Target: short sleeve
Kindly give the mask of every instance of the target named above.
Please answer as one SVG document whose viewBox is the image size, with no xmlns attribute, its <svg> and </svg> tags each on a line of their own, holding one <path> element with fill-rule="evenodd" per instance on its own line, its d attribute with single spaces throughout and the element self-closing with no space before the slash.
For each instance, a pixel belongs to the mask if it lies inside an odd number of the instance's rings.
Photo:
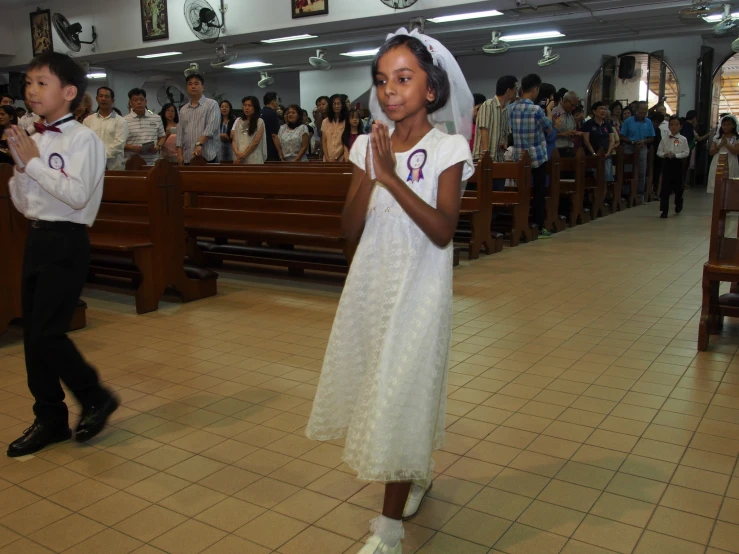
<svg viewBox="0 0 739 554">
<path fill-rule="evenodd" d="M 464 162 L 462 173 L 462 179 L 465 181 L 471 177 L 474 173 L 474 166 L 471 152 L 468 143 L 462 135 L 455 134 L 443 138 L 437 153 L 438 158 L 437 163 L 437 175 L 441 175 L 444 171 L 460 162 Z"/>
<path fill-rule="evenodd" d="M 349 161 L 362 170 L 366 172 L 366 159 L 369 135 L 358 135 L 354 144 L 349 153 Z"/>
<path fill-rule="evenodd" d="M 300 132 L 299 135 L 301 138 L 302 140 L 302 136 L 311 133 L 306 125 L 301 125 L 299 128 Z"/>
<path fill-rule="evenodd" d="M 491 107 L 489 102 L 485 102 L 480 106 L 477 117 L 477 127 L 480 129 L 490 129 L 491 123 Z"/>
</svg>

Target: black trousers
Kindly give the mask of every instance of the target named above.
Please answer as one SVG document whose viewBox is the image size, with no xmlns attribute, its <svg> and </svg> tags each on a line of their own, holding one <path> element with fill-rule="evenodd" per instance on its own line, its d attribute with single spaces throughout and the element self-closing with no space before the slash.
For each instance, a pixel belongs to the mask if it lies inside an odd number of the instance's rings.
<svg viewBox="0 0 739 554">
<path fill-rule="evenodd" d="M 684 181 L 683 164 L 683 159 L 665 158 L 661 159 L 662 185 L 660 196 L 660 210 L 663 212 L 669 212 L 669 200 L 671 192 L 675 194 L 675 206 L 676 210 L 681 210 L 683 205 L 683 185 Z"/>
<path fill-rule="evenodd" d="M 548 160 L 538 167 L 531 170 L 533 183 L 533 216 L 534 222 L 539 228 L 540 233 L 545 228 L 544 225 L 546 213 L 546 180 L 548 172 Z"/>
<path fill-rule="evenodd" d="M 24 340 L 28 386 L 35 399 L 33 410 L 37 420 L 45 424 L 68 426 L 68 412 L 60 380 L 70 389 L 84 408 L 104 402 L 109 395 L 100 385 L 96 371 L 86 362 L 66 334 L 74 314 L 87 274 L 90 256 L 89 240 L 85 225 L 62 223 L 38 228 L 31 224 L 26 245 L 22 278 L 22 297 Z"/>
</svg>

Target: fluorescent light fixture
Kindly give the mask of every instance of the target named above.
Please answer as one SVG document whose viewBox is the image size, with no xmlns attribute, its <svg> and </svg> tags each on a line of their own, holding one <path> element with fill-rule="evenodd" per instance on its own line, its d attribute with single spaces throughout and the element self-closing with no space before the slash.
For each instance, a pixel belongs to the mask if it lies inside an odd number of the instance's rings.
<svg viewBox="0 0 739 554">
<path fill-rule="evenodd" d="M 94 73 L 89 73 L 85 76 L 89 79 L 102 79 L 107 77 L 107 73 L 97 72 L 92 72 Z"/>
<path fill-rule="evenodd" d="M 277 38 L 263 40 L 260 42 L 269 44 L 308 39 L 318 38 L 317 36 L 308 34 L 299 35 Z"/>
<path fill-rule="evenodd" d="M 233 64 L 225 65 L 224 68 L 235 69 L 246 69 L 264 67 L 273 65 L 270 63 L 266 63 L 258 61 L 254 61 L 250 62 L 242 62 Z"/>
<path fill-rule="evenodd" d="M 137 58 L 144 59 L 156 58 L 163 57 L 178 55 L 182 55 L 182 52 L 166 52 L 162 53 L 157 53 L 137 56 Z"/>
<path fill-rule="evenodd" d="M 558 31 L 547 31 L 541 32 L 509 35 L 501 36 L 501 41 L 508 42 L 512 42 L 532 40 L 548 39 L 551 38 L 564 37 L 565 35 Z"/>
<path fill-rule="evenodd" d="M 469 13 L 443 16 L 427 19 L 434 23 L 442 23 L 474 19 L 490 17 L 503 15 L 503 13 L 497 10 L 490 10 L 488 11 L 475 12 Z"/>
<path fill-rule="evenodd" d="M 343 53 L 339 54 L 342 56 L 353 57 L 362 57 L 373 56 L 377 54 L 379 50 L 379 48 L 368 50 L 361 50 Z"/>
<path fill-rule="evenodd" d="M 703 18 L 705 22 L 710 23 L 717 23 L 723 20 L 724 17 L 723 14 L 717 14 L 715 15 L 707 16 Z M 739 18 L 739 12 L 733 12 L 735 13 L 731 13 L 731 18 L 735 19 Z"/>
</svg>

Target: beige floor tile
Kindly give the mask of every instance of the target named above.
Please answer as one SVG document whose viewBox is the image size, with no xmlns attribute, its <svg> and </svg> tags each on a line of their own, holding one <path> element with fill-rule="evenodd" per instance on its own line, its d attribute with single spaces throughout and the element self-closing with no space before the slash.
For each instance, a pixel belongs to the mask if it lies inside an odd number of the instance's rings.
<svg viewBox="0 0 739 554">
<path fill-rule="evenodd" d="M 79 483 L 50 496 L 48 499 L 73 511 L 78 511 L 100 500 L 117 492 L 114 488 L 91 479 L 87 479 Z M 17 498 L 12 500 L 17 505 L 23 506 L 23 498 Z M 3 491 L 0 491 L 0 515 L 2 512 L 2 507 Z"/>
<path fill-rule="evenodd" d="M 93 521 L 78 514 L 73 514 L 63 519 L 59 520 L 44 528 L 31 534 L 29 538 L 46 547 L 58 552 L 69 548 L 95 535 L 103 530 L 103 526 Z"/>
<path fill-rule="evenodd" d="M 148 507 L 151 503 L 122 491 L 120 491 L 87 507 L 79 512 L 81 514 L 107 526 L 112 526 L 138 512 Z"/>
<path fill-rule="evenodd" d="M 508 492 L 490 487 L 486 487 L 475 496 L 467 505 L 468 508 L 512 521 L 516 520 L 532 502 L 531 498 Z M 546 492 L 546 488 L 542 493 Z"/>
<path fill-rule="evenodd" d="M 714 520 L 693 514 L 689 514 L 684 512 L 661 506 L 659 506 L 656 510 L 648 526 L 648 529 L 668 535 L 703 544 L 707 544 L 714 524 Z"/>
<path fill-rule="evenodd" d="M 519 523 L 560 535 L 571 536 L 585 516 L 584 513 L 560 506 L 535 500 L 517 520 Z"/>
<path fill-rule="evenodd" d="M 202 552 L 204 554 L 271 554 L 269 549 L 233 535 L 227 535 L 227 536 Z"/>
<path fill-rule="evenodd" d="M 369 530 L 369 522 L 377 516 L 377 512 L 373 511 L 348 503 L 342 503 L 333 510 L 318 520 L 315 524 L 316 526 L 349 538 L 355 540 L 359 540 L 367 534 Z M 408 524 L 405 524 L 406 530 L 408 536 Z"/>
<path fill-rule="evenodd" d="M 588 515 L 584 520 L 573 536 L 573 538 L 587 543 L 606 548 L 625 554 L 631 553 L 643 531 L 639 528 L 635 527 L 593 515 Z"/>
<path fill-rule="evenodd" d="M 540 554 L 555 554 L 559 553 L 567 541 L 566 537 L 552 534 L 542 530 L 516 523 L 514 523 L 500 540 L 496 543 L 495 548 L 509 554 L 527 554 L 533 552 Z"/>
<path fill-rule="evenodd" d="M 633 554 L 701 554 L 705 551 L 703 546 L 674 537 L 657 533 L 647 530 L 643 535 Z"/>
<path fill-rule="evenodd" d="M 116 524 L 114 528 L 121 532 L 144 542 L 148 542 L 161 535 L 184 522 L 187 518 L 177 513 L 159 506 L 153 505 Z"/>
<path fill-rule="evenodd" d="M 313 527 L 309 527 L 278 549 L 281 554 L 302 554 L 308 552 L 321 552 L 327 554 L 340 554 L 346 551 L 353 544 L 352 540 L 319 528 Z"/>
<path fill-rule="evenodd" d="M 511 525 L 510 521 L 487 514 L 482 513 L 471 509 L 463 508 L 441 529 L 441 532 L 478 544 L 491 547 L 495 544 Z"/>
<path fill-rule="evenodd" d="M 302 489 L 282 502 L 272 508 L 274 511 L 301 521 L 312 524 L 342 503 L 338 500 L 312 491 Z"/>
<path fill-rule="evenodd" d="M 717 495 L 673 485 L 669 485 L 660 501 L 660 505 L 710 518 L 716 518 L 722 503 L 722 497 Z M 724 509 L 733 499 L 727 499 L 724 499 Z M 732 510 L 728 507 L 727 514 Z"/>
<path fill-rule="evenodd" d="M 714 494 L 723 494 L 729 482 L 729 476 L 721 474 L 679 465 L 672 478 L 671 483 L 682 487 L 691 488 Z"/>
<path fill-rule="evenodd" d="M 27 536 L 34 532 L 47 526 L 70 515 L 70 511 L 58 505 L 46 500 L 42 500 L 15 511 L 0 520 L 0 524 L 17 533 L 23 536 Z"/>
<path fill-rule="evenodd" d="M 94 552 L 104 552 L 107 554 L 127 554 L 142 546 L 141 542 L 133 538 L 112 529 L 107 529 L 99 533 L 65 551 L 65 554 L 88 554 Z"/>
<path fill-rule="evenodd" d="M 246 539 L 265 547 L 274 549 L 278 548 L 303 531 L 308 525 L 292 518 L 273 512 L 265 512 L 265 513 L 243 526 L 234 533 L 238 536 Z"/>
<path fill-rule="evenodd" d="M 617 521 L 638 527 L 645 527 L 656 506 L 653 504 L 630 498 L 605 492 L 600 497 L 593 507 L 590 513 L 600 517 Z"/>
<path fill-rule="evenodd" d="M 433 480 L 433 488 L 428 492 L 428 496 L 435 499 L 459 505 L 464 506 L 482 490 L 483 486 L 473 482 L 455 478 L 448 475 L 442 475 Z"/>
<path fill-rule="evenodd" d="M 176 552 L 186 554 L 196 554 L 201 552 L 206 548 L 216 543 L 227 535 L 225 532 L 197 521 L 189 520 L 158 537 L 151 542 L 152 545 L 167 552 Z"/>
<path fill-rule="evenodd" d="M 483 546 L 455 537 L 442 533 L 437 533 L 433 538 L 424 544 L 422 548 L 416 552 L 419 554 L 441 554 L 449 552 L 454 552 L 460 554 L 486 554 L 488 548 Z"/>
<path fill-rule="evenodd" d="M 213 527 L 214 527 L 230 533 L 236 530 L 265 512 L 265 509 L 253 504 L 234 498 L 227 498 L 222 501 L 203 511 L 194 518 Z"/>
<path fill-rule="evenodd" d="M 460 511 L 461 506 L 427 496 L 424 500 L 422 508 L 417 513 L 413 520 L 414 524 L 429 528 L 437 531 L 441 529 L 454 515 Z"/>
<path fill-rule="evenodd" d="M 509 468 L 505 468 L 490 484 L 492 487 L 517 494 L 534 498 L 546 487 L 550 480 L 545 477 Z"/>
<path fill-rule="evenodd" d="M 739 552 L 739 526 L 726 522 L 718 521 L 711 536 L 710 546 L 730 552 L 734 553 Z"/>
</svg>

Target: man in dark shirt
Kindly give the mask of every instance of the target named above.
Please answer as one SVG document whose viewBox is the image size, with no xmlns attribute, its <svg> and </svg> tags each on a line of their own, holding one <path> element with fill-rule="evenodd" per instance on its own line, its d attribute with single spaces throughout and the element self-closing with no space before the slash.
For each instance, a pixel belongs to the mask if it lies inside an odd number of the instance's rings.
<svg viewBox="0 0 739 554">
<path fill-rule="evenodd" d="M 281 145 L 278 136 L 281 124 L 280 119 L 276 111 L 279 105 L 277 93 L 273 92 L 267 92 L 264 96 L 264 106 L 261 113 L 261 117 L 265 126 L 265 134 L 263 140 L 266 140 L 267 150 L 267 161 L 283 161 L 283 157 Z"/>
</svg>

